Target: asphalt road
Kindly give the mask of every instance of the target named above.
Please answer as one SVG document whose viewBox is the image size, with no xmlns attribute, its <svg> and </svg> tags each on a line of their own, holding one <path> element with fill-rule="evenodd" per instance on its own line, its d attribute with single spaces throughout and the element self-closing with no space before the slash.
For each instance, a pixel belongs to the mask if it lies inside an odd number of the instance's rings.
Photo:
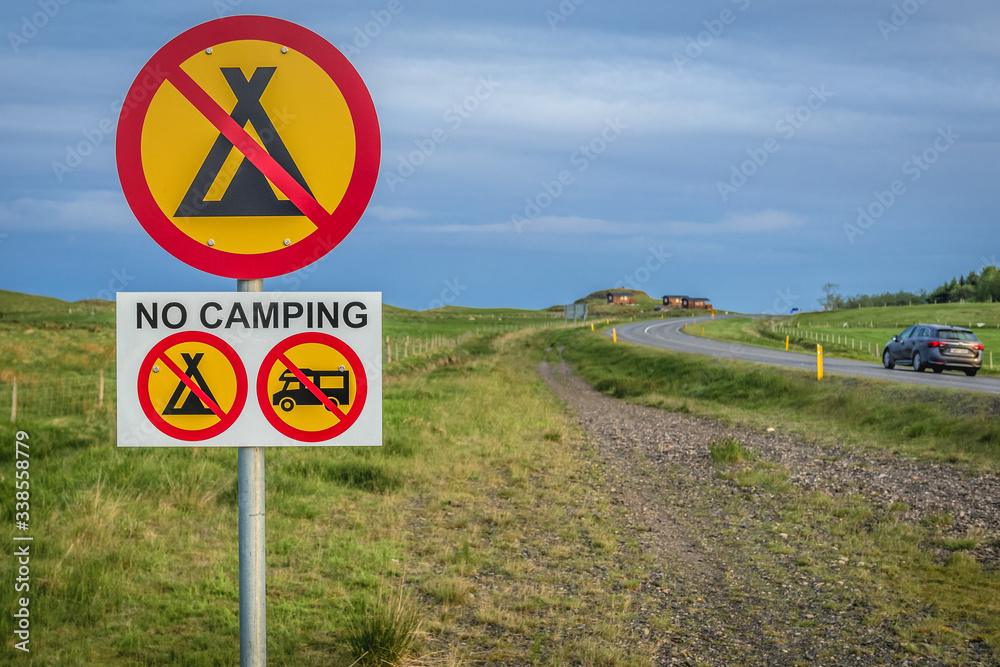
<svg viewBox="0 0 1000 667">
<path fill-rule="evenodd" d="M 762 348 L 746 345 L 713 340 L 683 333 L 681 329 L 686 324 L 708 321 L 710 317 L 696 318 L 681 318 L 659 321 L 631 323 L 617 327 L 618 340 L 638 344 L 658 347 L 675 351 L 789 367 L 816 372 L 816 355 Z M 938 374 L 929 371 L 918 373 L 907 367 L 897 367 L 893 370 L 887 370 L 879 363 L 872 363 L 828 357 L 824 357 L 824 375 L 845 375 L 879 379 L 930 386 L 968 390 L 1000 394 L 1000 378 L 980 376 L 970 377 L 958 372 L 948 371 Z M 723 319 L 727 316 L 717 316 L 716 319 Z"/>
</svg>

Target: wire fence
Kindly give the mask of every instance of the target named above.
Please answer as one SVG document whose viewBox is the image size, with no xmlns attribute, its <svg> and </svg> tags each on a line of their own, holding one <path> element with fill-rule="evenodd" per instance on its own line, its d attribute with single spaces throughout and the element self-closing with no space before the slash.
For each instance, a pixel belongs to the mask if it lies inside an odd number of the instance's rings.
<svg viewBox="0 0 1000 667">
<path fill-rule="evenodd" d="M 116 407 L 116 380 L 114 372 L 102 372 L 91 375 L 79 375 L 59 377 L 37 377 L 23 376 L 0 384 L 0 418 L 20 419 L 47 418 L 79 415 L 100 411 L 113 413 Z"/>
<path fill-rule="evenodd" d="M 71 375 L 59 377 L 22 375 L 13 380 L 0 382 L 0 419 L 43 419 L 102 412 L 114 416 L 116 409 L 117 384 L 114 367 L 88 375 Z M 422 337 L 397 335 L 393 337 L 386 336 L 382 346 L 383 363 L 392 364 L 414 356 L 425 355 L 439 349 L 457 347 L 474 335 L 510 332 L 528 328 L 548 328 L 561 325 L 537 325 L 529 327 L 506 324 L 483 325 L 454 337 L 438 336 Z"/>
<path fill-rule="evenodd" d="M 444 347 L 456 347 L 472 336 L 471 330 L 450 339 L 443 336 L 434 336 L 427 338 L 412 338 L 408 336 L 399 336 L 392 338 L 387 335 L 383 347 L 383 363 L 388 364 L 401 361 L 410 357 L 422 355 Z"/>
</svg>

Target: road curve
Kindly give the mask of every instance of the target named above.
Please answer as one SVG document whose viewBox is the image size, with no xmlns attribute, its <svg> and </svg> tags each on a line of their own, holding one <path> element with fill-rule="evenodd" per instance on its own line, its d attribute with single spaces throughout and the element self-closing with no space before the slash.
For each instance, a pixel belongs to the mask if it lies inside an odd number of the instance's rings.
<svg viewBox="0 0 1000 667">
<path fill-rule="evenodd" d="M 632 323 L 617 327 L 618 340 L 637 344 L 658 347 L 674 351 L 747 361 L 801 369 L 815 372 L 816 366 L 815 354 L 782 351 L 708 339 L 686 334 L 681 331 L 684 325 L 708 321 L 707 317 L 697 318 L 689 317 Z M 930 372 L 918 373 L 909 368 L 898 367 L 894 370 L 887 370 L 879 363 L 872 363 L 828 357 L 824 358 L 824 375 L 847 375 L 938 387 L 977 391 L 996 394 L 1000 394 L 1000 378 L 979 376 L 971 377 L 950 371 L 939 374 Z M 727 316 L 717 316 L 716 319 L 723 319 Z"/>
</svg>

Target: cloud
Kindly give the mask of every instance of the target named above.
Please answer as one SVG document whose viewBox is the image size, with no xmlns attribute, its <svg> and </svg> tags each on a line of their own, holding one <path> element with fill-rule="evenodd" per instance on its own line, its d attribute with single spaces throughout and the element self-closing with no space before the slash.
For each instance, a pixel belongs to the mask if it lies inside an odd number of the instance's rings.
<svg viewBox="0 0 1000 667">
<path fill-rule="evenodd" d="M 427 217 L 426 213 L 416 209 L 405 207 L 395 207 L 377 206 L 371 206 L 366 210 L 371 216 L 379 220 L 388 222 L 412 219 L 419 219 Z"/>
<path fill-rule="evenodd" d="M 773 209 L 769 209 L 754 213 L 744 213 L 732 214 L 718 224 L 720 231 L 728 231 L 738 233 L 764 233 L 793 228 L 799 226 L 804 221 L 799 217 L 790 213 Z"/>
<path fill-rule="evenodd" d="M 138 226 L 121 193 L 113 190 L 94 190 L 75 194 L 73 198 L 66 200 L 58 200 L 31 198 L 22 198 L 7 202 L 0 202 L 0 229 L 7 231 L 40 232 L 45 231 L 134 231 Z"/>
<path fill-rule="evenodd" d="M 803 223 L 803 219 L 791 213 L 774 209 L 768 209 L 756 212 L 733 213 L 721 220 L 713 222 L 670 221 L 656 222 L 624 222 L 576 216 L 541 216 L 522 224 L 520 231 L 524 233 L 570 236 L 589 235 L 612 237 L 649 235 L 698 236 L 721 234 L 742 234 L 751 235 L 764 234 L 797 227 Z M 491 223 L 482 225 L 466 224 L 419 225 L 409 228 L 413 232 L 447 234 L 518 234 L 518 228 L 512 223 Z"/>
</svg>

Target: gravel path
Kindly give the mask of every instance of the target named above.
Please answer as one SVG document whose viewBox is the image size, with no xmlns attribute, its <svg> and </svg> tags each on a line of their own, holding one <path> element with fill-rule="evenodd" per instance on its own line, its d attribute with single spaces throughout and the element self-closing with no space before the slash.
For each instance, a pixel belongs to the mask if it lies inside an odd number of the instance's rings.
<svg viewBox="0 0 1000 667">
<path fill-rule="evenodd" d="M 731 435 L 757 452 L 761 459 L 789 467 L 792 482 L 804 490 L 820 489 L 834 495 L 863 494 L 882 507 L 896 500 L 910 506 L 901 519 L 915 521 L 932 514 L 950 513 L 955 523 L 946 530 L 960 536 L 973 527 L 990 537 L 1000 534 L 1000 476 L 967 474 L 947 464 L 906 461 L 887 454 L 822 449 L 780 432 L 759 432 L 710 420 L 631 404 L 595 392 L 562 362 L 552 365 L 543 362 L 538 370 L 551 389 L 575 411 L 604 464 L 613 483 L 612 496 L 626 508 L 643 549 L 662 566 L 644 585 L 644 592 L 653 592 L 660 605 L 647 613 L 667 620 L 658 664 L 667 665 L 928 665 L 943 664 L 903 651 L 891 626 L 870 623 L 862 591 L 852 590 L 850 582 L 822 580 L 781 561 L 767 546 L 788 535 L 761 532 L 781 522 L 775 504 L 763 496 L 741 507 L 734 525 L 732 500 L 746 497 L 747 491 L 720 477 L 709 457 L 707 443 Z M 960 654 L 965 664 L 994 664 L 986 646 L 970 647 Z M 985 539 L 974 553 L 978 561 L 997 566 L 997 540 Z M 834 596 L 839 604 L 823 604 Z"/>
</svg>

